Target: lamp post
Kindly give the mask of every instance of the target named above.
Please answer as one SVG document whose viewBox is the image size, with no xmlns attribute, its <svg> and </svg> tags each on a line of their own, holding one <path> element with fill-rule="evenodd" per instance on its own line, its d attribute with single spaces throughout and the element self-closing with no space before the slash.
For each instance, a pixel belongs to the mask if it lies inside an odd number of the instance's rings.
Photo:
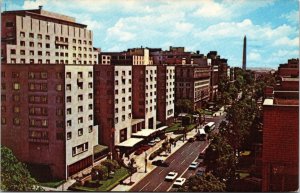
<svg viewBox="0 0 300 193">
<path fill-rule="evenodd" d="M 147 152 L 145 152 L 145 173 L 147 173 Z"/>
</svg>

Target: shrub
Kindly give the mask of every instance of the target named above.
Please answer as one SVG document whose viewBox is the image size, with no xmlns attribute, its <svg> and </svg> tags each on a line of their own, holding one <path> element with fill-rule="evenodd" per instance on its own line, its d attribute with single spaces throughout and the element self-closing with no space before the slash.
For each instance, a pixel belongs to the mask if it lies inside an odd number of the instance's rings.
<svg viewBox="0 0 300 193">
<path fill-rule="evenodd" d="M 98 181 L 86 181 L 84 184 L 84 186 L 92 188 L 98 188 L 100 185 Z"/>
<path fill-rule="evenodd" d="M 102 165 L 107 167 L 108 171 L 109 174 L 112 170 L 113 172 L 117 169 L 120 168 L 119 164 L 116 162 L 118 161 L 107 159 L 105 160 L 101 163 Z"/>
<path fill-rule="evenodd" d="M 93 166 L 91 174 L 92 176 L 92 180 L 106 180 L 108 177 L 108 171 L 107 167 L 102 165 L 99 165 L 94 167 Z"/>
</svg>

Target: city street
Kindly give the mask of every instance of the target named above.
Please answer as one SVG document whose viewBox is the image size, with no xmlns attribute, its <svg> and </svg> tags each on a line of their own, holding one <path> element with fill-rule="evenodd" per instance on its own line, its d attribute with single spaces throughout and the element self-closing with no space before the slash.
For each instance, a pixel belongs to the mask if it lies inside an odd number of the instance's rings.
<svg viewBox="0 0 300 193">
<path fill-rule="evenodd" d="M 129 191 L 156 191 L 158 192 L 167 191 L 171 188 L 174 181 L 170 182 L 164 181 L 165 177 L 169 172 L 173 171 L 178 173 L 178 177 L 182 176 L 187 178 L 195 172 L 189 171 L 188 167 L 208 145 L 208 142 L 202 141 L 196 141 L 192 143 L 187 143 L 185 144 L 173 154 L 165 160 L 171 165 L 165 168 L 163 167 L 158 167 L 154 169 L 151 173 L 144 178 Z M 206 122 L 212 121 L 216 123 L 216 127 L 217 129 L 221 121 L 225 118 L 225 115 L 222 111 L 222 115 L 214 117 L 214 116 L 206 118 Z"/>
</svg>

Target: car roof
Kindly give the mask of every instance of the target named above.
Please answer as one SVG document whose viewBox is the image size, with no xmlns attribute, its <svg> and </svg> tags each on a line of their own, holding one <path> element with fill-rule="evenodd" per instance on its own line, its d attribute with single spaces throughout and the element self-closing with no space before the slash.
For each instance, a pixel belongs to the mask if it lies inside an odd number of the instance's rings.
<svg viewBox="0 0 300 193">
<path fill-rule="evenodd" d="M 192 164 L 198 164 L 198 162 L 192 162 Z"/>
<path fill-rule="evenodd" d="M 179 181 L 184 180 L 185 180 L 185 178 L 178 178 L 175 180 L 181 180 Z"/>
<path fill-rule="evenodd" d="M 173 175 L 177 173 L 173 172 L 169 172 L 168 175 L 170 174 Z"/>
</svg>

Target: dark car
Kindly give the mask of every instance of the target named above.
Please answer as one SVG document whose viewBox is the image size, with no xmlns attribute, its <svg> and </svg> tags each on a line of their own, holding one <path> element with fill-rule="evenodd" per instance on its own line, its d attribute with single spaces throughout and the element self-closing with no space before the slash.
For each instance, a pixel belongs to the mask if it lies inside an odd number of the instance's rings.
<svg viewBox="0 0 300 193">
<path fill-rule="evenodd" d="M 188 141 L 189 142 L 191 143 L 195 141 L 195 139 L 193 138 L 189 138 Z"/>
<path fill-rule="evenodd" d="M 197 170 L 196 174 L 197 176 L 201 176 L 205 173 L 206 169 L 205 167 L 201 167 Z"/>
<path fill-rule="evenodd" d="M 198 157 L 198 159 L 204 159 L 205 157 L 205 153 L 203 152 L 201 152 Z"/>
<path fill-rule="evenodd" d="M 153 165 L 164 167 L 168 167 L 169 165 L 170 164 L 162 160 L 155 160 L 157 161 L 153 161 L 152 164 Z"/>
</svg>

